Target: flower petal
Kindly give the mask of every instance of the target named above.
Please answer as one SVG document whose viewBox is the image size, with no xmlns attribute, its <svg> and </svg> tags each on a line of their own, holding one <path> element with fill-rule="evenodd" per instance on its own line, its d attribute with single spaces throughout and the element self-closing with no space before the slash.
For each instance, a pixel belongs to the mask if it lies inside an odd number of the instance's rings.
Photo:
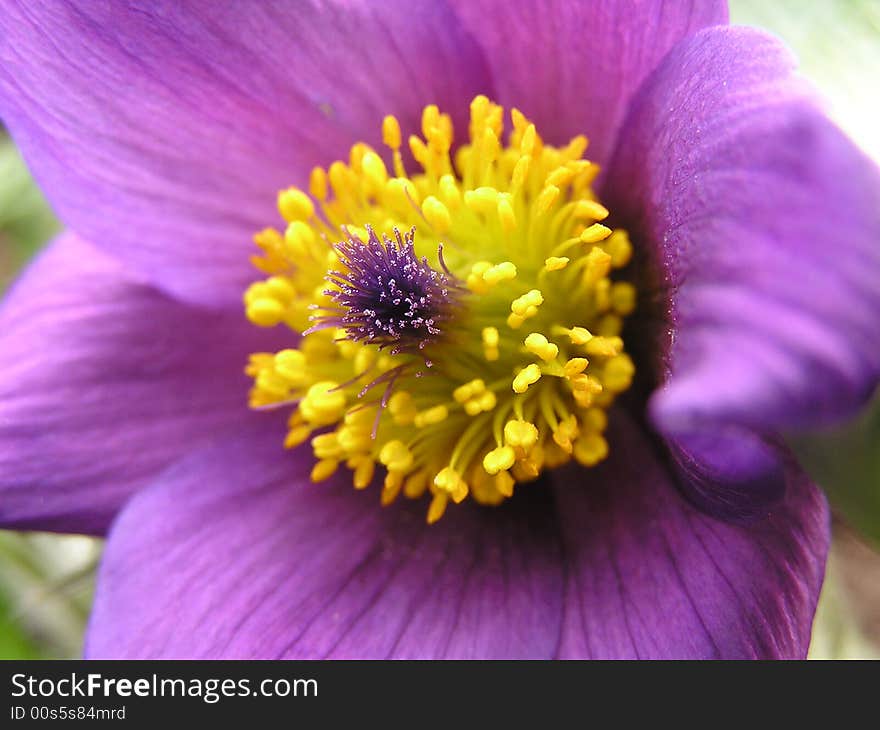
<svg viewBox="0 0 880 730">
<path fill-rule="evenodd" d="M 727 3 L 722 0 L 639 0 L 631 3 L 618 0 L 593 0 L 584 3 L 573 0 L 528 0 L 512 3 L 507 0 L 453 0 L 457 11 L 484 51 L 492 73 L 499 103 L 517 107 L 533 120 L 541 134 L 557 144 L 583 133 L 590 139 L 589 157 L 603 165 L 607 160 L 630 99 L 642 81 L 677 41 L 706 26 L 727 22 Z"/>
<path fill-rule="evenodd" d="M 776 40 L 748 28 L 714 28 L 680 43 L 643 87 L 624 126 L 603 195 L 646 252 L 641 285 L 644 330 L 662 334 L 653 347 L 662 386 L 651 403 L 652 418 L 678 455 L 686 491 L 719 514 L 751 512 L 783 491 L 779 477 L 783 459 L 765 446 L 775 432 L 805 431 L 849 416 L 865 402 L 880 378 L 880 239 L 880 177 L 876 168 L 822 115 L 805 83 L 793 73 L 793 59 Z M 724 465 L 704 463 L 693 444 L 706 434 L 724 434 L 730 445 Z M 718 475 L 723 467 L 725 487 L 713 496 L 701 481 L 702 470 Z M 737 454 L 752 455 L 746 464 L 737 463 Z"/>
<path fill-rule="evenodd" d="M 530 657 L 551 655 L 559 632 L 562 563 L 548 491 L 511 509 L 451 509 L 434 529 L 424 525 L 424 503 L 380 507 L 375 493 L 354 493 L 347 478 L 319 484 L 307 484 L 310 459 L 302 450 L 293 455 L 269 443 L 243 439 L 234 444 L 208 450 L 165 474 L 154 487 L 141 492 L 121 515 L 107 544 L 87 640 L 87 655 L 94 657 L 275 658 L 360 657 Z"/>
<path fill-rule="evenodd" d="M 290 3 L 277 1 L 217 4 L 211 0 L 95 3 L 84 0 L 11 0 L 0 11 L 0 116 L 11 130 L 37 178 L 64 221 L 95 244 L 118 255 L 162 287 L 189 301 L 237 305 L 242 287 L 253 277 L 248 264 L 253 232 L 279 221 L 275 206 L 276 191 L 291 184 L 306 184 L 310 167 L 347 156 L 350 144 L 360 139 L 379 145 L 382 116 L 396 113 L 407 129 L 418 129 L 422 105 L 435 102 L 453 110 L 461 124 L 471 95 L 491 89 L 482 57 L 445 4 L 431 0 Z"/>
<path fill-rule="evenodd" d="M 828 544 L 828 515 L 821 493 L 795 478 L 787 498 L 770 519 L 747 527 L 732 527 L 703 516 L 681 499 L 641 434 L 624 430 L 608 463 L 594 471 L 566 470 L 558 476 L 565 483 L 523 485 L 514 501 L 501 508 L 451 507 L 436 526 L 424 525 L 423 503 L 379 508 L 374 493 L 355 493 L 342 479 L 315 485 L 305 483 L 309 459 L 301 452 L 286 454 L 265 440 L 246 439 L 209 449 L 175 466 L 131 501 L 113 527 L 104 557 L 86 647 L 91 657 L 280 658 L 355 657 L 481 658 L 763 656 L 802 656 L 806 650 Z"/>
<path fill-rule="evenodd" d="M 118 263 L 71 234 L 64 234 L 28 269 L 0 307 L 0 523 L 4 526 L 101 534 L 122 503 L 157 471 L 197 446 L 252 419 L 265 423 L 265 416 L 247 413 L 248 380 L 242 372 L 248 353 L 277 346 L 276 338 L 249 325 L 241 315 L 235 317 L 194 310 L 171 300 L 149 287 L 127 279 Z"/>
<path fill-rule="evenodd" d="M 610 461 L 590 475 L 555 488 L 567 563 L 566 609 L 559 653 L 563 657 L 622 658 L 805 658 L 830 538 L 828 507 L 820 491 L 795 472 L 789 472 L 787 495 L 768 518 L 742 526 L 727 525 L 695 510 L 677 495 L 666 468 L 650 456 L 651 446 L 644 435 L 626 424 L 618 423 Z"/>
<path fill-rule="evenodd" d="M 877 169 L 819 110 L 804 82 L 794 75 L 792 58 L 776 40 L 748 28 L 708 29 L 676 47 L 643 89 L 622 132 L 606 194 L 625 225 L 632 226 L 664 278 L 658 298 L 668 300 L 672 342 L 666 343 L 668 379 L 653 401 L 653 417 L 665 434 L 678 436 L 722 428 L 751 429 L 759 433 L 805 430 L 849 416 L 865 402 L 880 379 L 880 214 L 880 176 Z"/>
</svg>

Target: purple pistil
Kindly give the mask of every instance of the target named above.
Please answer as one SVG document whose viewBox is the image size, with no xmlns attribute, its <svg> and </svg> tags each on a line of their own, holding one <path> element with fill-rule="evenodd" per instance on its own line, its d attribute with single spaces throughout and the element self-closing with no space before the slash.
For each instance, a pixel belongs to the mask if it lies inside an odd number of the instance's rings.
<svg viewBox="0 0 880 730">
<path fill-rule="evenodd" d="M 444 326 L 454 314 L 462 284 L 446 269 L 442 256 L 442 247 L 439 252 L 440 263 L 446 273 L 433 269 L 424 257 L 419 259 L 414 250 L 414 228 L 402 237 L 399 230 L 394 229 L 394 239 L 385 235 L 380 239 L 371 227 L 367 226 L 368 240 L 364 241 L 345 229 L 348 240 L 338 243 L 334 247 L 346 271 L 330 271 L 326 279 L 337 287 L 324 291 L 339 306 L 314 317 L 315 324 L 305 333 L 329 327 L 344 328 L 349 339 L 391 349 L 392 354 L 420 351 L 443 336 Z"/>
</svg>

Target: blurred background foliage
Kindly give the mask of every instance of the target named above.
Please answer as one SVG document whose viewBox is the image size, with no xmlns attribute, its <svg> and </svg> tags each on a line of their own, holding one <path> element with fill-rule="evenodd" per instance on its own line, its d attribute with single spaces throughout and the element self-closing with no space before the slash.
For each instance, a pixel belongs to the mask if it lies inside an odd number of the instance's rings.
<svg viewBox="0 0 880 730">
<path fill-rule="evenodd" d="M 873 406 L 851 424 L 817 436 L 791 438 L 791 443 L 805 465 L 829 493 L 835 508 L 834 541 L 809 653 L 816 658 L 880 658 L 880 536 L 880 397 Z M 802 72 L 820 88 L 835 119 L 867 153 L 880 162 L 880 98 L 876 93 L 876 75 L 880 65 L 880 0 L 731 0 L 731 22 L 763 27 L 783 38 L 800 58 Z M 82 537 L 0 531 L 0 658 L 57 658 L 79 656 L 101 547 L 100 541 Z M 0 292 L 59 227 L 11 141 L 0 133 Z"/>
</svg>

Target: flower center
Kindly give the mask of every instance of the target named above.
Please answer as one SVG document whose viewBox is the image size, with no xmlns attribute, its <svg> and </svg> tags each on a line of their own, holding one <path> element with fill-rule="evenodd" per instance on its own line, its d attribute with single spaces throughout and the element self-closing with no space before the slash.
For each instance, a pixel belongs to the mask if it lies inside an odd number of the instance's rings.
<svg viewBox="0 0 880 730">
<path fill-rule="evenodd" d="M 620 337 L 624 317 L 636 307 L 636 289 L 627 281 L 612 281 L 610 274 L 628 264 L 632 250 L 626 233 L 600 224 L 609 215 L 590 189 L 599 167 L 582 158 L 588 141 L 580 135 L 563 148 L 544 144 L 531 123 L 514 108 L 507 146 L 502 146 L 503 109 L 480 95 L 471 103 L 470 140 L 451 155 L 453 132 L 450 118 L 429 105 L 422 115 L 422 137 L 410 136 L 409 148 L 421 171 L 408 175 L 400 152 L 402 132 L 395 117 L 385 117 L 382 130 L 393 161 L 393 176 L 378 153 L 362 142 L 352 146 L 349 162 L 312 170 L 308 193 L 293 187 L 280 193 L 277 206 L 288 225 L 283 233 L 269 227 L 254 237 L 262 253 L 252 261 L 268 277 L 250 286 L 244 296 L 247 317 L 258 326 L 285 324 L 303 334 L 296 348 L 252 355 L 246 371 L 254 380 L 249 403 L 255 409 L 291 407 L 285 446 L 291 448 L 310 440 L 315 456 L 312 481 L 325 480 L 343 464 L 352 470 L 355 488 L 367 488 L 378 464 L 385 468 L 382 504 L 390 504 L 401 493 L 414 499 L 430 492 L 429 523 L 440 519 L 450 501 L 459 502 L 470 496 L 482 504 L 497 504 L 513 494 L 514 487 L 572 459 L 588 467 L 607 457 L 606 412 L 617 395 L 629 387 L 635 370 Z"/>
</svg>

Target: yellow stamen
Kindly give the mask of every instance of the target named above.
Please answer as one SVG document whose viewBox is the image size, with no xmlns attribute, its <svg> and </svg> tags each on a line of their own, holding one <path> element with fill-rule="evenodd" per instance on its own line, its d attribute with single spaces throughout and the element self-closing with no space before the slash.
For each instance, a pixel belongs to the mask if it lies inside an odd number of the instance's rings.
<svg viewBox="0 0 880 730">
<path fill-rule="evenodd" d="M 427 520 L 436 523 L 450 505 L 468 498 L 495 506 L 513 495 L 515 484 L 572 460 L 589 467 L 607 457 L 607 410 L 634 379 L 635 369 L 621 337 L 625 318 L 637 308 L 637 289 L 619 275 L 632 259 L 632 245 L 625 231 L 604 226 L 610 214 L 590 189 L 600 169 L 582 157 L 588 141 L 580 135 L 561 148 L 546 144 L 533 123 L 515 108 L 505 133 L 503 108 L 478 95 L 471 104 L 467 141 L 454 140 L 451 117 L 433 104 L 425 107 L 417 133 L 405 137 L 395 116 L 382 119 L 382 150 L 359 142 L 328 167 L 312 169 L 306 191 L 293 187 L 278 192 L 279 225 L 255 233 L 257 252 L 251 260 L 263 278 L 247 288 L 243 297 L 246 316 L 256 327 L 286 326 L 307 336 L 278 353 L 254 353 L 244 369 L 253 382 L 248 402 L 256 409 L 292 408 L 283 445 L 289 449 L 308 443 L 317 460 L 310 475 L 315 482 L 329 479 L 344 465 L 357 489 L 369 488 L 379 467 L 380 501 L 385 506 L 399 497 L 430 499 Z M 348 272 L 335 243 L 414 229 L 415 254 L 436 272 L 448 272 L 455 314 L 435 338 L 409 350 L 354 337 L 341 318 L 325 328 L 315 326 L 316 318 L 341 316 L 336 295 Z M 404 144 L 420 169 L 411 175 L 402 163 Z"/>
</svg>

